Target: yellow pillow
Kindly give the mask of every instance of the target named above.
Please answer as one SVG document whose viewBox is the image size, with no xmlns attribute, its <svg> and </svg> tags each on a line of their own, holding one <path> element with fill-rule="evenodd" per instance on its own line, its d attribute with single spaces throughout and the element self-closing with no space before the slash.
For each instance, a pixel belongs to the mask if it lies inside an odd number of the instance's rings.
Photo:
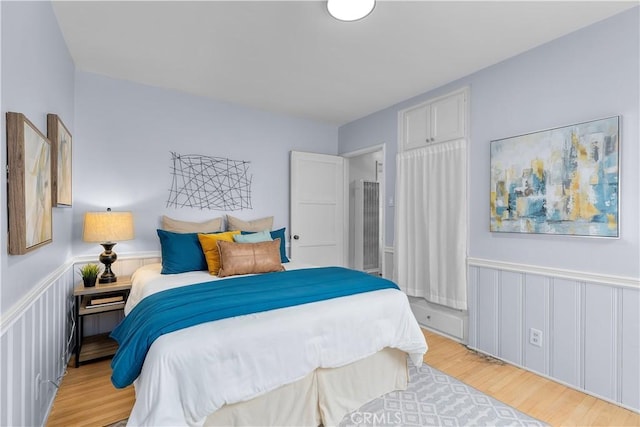
<svg viewBox="0 0 640 427">
<path fill-rule="evenodd" d="M 240 231 L 231 231 L 229 232 L 210 234 L 198 234 L 198 238 L 202 247 L 207 264 L 209 273 L 217 276 L 220 268 L 220 253 L 216 242 L 220 240 L 222 241 L 233 242 L 233 236 L 240 233 Z"/>
</svg>

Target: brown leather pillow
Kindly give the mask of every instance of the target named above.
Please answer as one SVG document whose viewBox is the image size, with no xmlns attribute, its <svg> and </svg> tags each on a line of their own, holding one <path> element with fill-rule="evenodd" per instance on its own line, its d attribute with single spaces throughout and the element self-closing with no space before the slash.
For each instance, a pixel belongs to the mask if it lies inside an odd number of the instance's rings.
<svg viewBox="0 0 640 427">
<path fill-rule="evenodd" d="M 219 240 L 217 243 L 220 254 L 220 268 L 218 274 L 219 277 L 256 273 L 275 272 L 285 270 L 281 263 L 280 252 L 280 239 L 278 238 L 272 241 L 253 243 L 239 243 L 223 241 Z"/>
</svg>

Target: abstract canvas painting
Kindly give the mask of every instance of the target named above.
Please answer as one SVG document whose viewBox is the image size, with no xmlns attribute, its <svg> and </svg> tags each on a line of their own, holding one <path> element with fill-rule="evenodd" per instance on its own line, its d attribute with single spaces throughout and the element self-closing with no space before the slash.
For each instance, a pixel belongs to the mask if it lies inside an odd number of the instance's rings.
<svg viewBox="0 0 640 427">
<path fill-rule="evenodd" d="M 55 114 L 47 114 L 47 135 L 51 143 L 52 153 L 51 163 L 52 165 L 52 206 L 65 206 L 70 207 L 72 204 L 72 136 L 60 118 Z"/>
<path fill-rule="evenodd" d="M 620 116 L 608 118 L 491 141 L 490 194 L 490 231 L 497 232 L 534 233 L 583 236 L 619 237 L 619 136 Z"/>
<path fill-rule="evenodd" d="M 52 241 L 52 205 L 51 176 L 51 149 L 49 140 L 21 113 L 7 112 L 7 123 L 8 183 L 9 251 L 13 256 L 26 253 Z"/>
</svg>

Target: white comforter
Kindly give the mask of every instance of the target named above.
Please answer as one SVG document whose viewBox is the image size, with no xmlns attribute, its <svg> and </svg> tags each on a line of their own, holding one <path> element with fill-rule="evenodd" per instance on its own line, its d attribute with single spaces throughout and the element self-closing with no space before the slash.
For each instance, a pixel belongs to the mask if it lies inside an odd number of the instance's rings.
<svg viewBox="0 0 640 427">
<path fill-rule="evenodd" d="M 411 311 L 406 295 L 396 290 L 386 289 L 287 308 L 215 321 L 166 334 L 155 340 L 147 355 L 140 376 L 135 380 L 136 400 L 128 425 L 161 426 L 202 425 L 206 417 L 224 405 L 247 400 L 303 378 L 318 367 L 330 368 L 342 366 L 369 356 L 387 347 L 397 348 L 408 353 L 414 364 L 420 365 L 427 346 L 423 335 Z M 174 287 L 214 280 L 230 280 L 234 278 L 218 279 L 205 272 L 194 272 L 177 275 L 160 275 L 160 263 L 141 267 L 132 278 L 132 291 L 125 310 L 127 315 L 141 299 L 156 292 Z M 290 263 L 284 265 L 289 269 L 304 267 Z"/>
</svg>

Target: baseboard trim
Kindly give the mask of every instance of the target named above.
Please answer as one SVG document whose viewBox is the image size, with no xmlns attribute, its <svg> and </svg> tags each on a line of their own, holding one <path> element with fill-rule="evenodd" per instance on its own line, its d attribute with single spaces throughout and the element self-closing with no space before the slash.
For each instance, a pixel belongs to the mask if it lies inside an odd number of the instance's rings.
<svg viewBox="0 0 640 427">
<path fill-rule="evenodd" d="M 466 342 L 457 337 L 448 334 L 444 332 L 430 327 L 421 323 L 419 323 L 420 328 L 423 329 L 427 330 L 430 332 L 443 337 L 459 343 L 466 346 L 467 344 Z"/>
<path fill-rule="evenodd" d="M 522 369 L 529 372 L 567 387 L 615 405 L 631 411 L 640 415 L 640 411 L 637 409 L 616 401 L 594 393 L 558 379 L 528 368 L 524 366 L 499 357 L 498 356 L 479 349 L 470 345 L 465 345 L 468 349 L 501 361 L 505 363 Z"/>
<path fill-rule="evenodd" d="M 610 285 L 620 287 L 637 289 L 640 288 L 640 279 L 620 276 L 584 272 L 572 270 L 555 268 L 508 262 L 467 257 L 467 265 L 473 267 L 481 267 L 505 271 L 509 271 L 519 273 L 526 273 L 572 280 L 582 282 Z"/>
</svg>

